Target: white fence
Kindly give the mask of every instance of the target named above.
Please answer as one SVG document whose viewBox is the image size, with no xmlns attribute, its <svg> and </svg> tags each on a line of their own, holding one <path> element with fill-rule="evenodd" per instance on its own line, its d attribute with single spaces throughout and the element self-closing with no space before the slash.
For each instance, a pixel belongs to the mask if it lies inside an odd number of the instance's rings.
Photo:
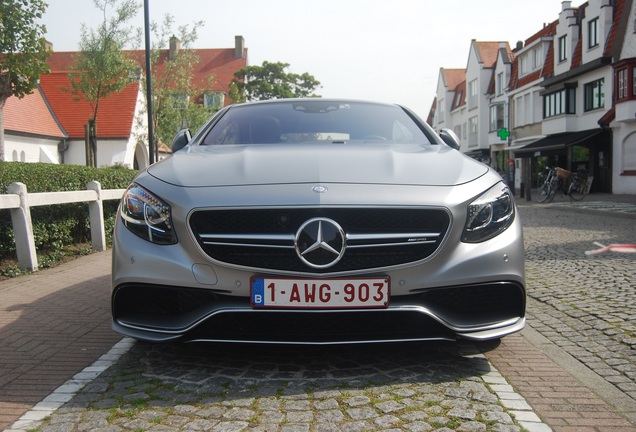
<svg viewBox="0 0 636 432">
<path fill-rule="evenodd" d="M 87 184 L 87 190 L 43 193 L 27 193 L 27 187 L 22 183 L 12 183 L 7 189 L 7 194 L 0 195 L 0 209 L 10 209 L 19 268 L 35 272 L 38 268 L 38 264 L 31 220 L 30 207 L 81 202 L 89 202 L 89 212 L 92 250 L 103 252 L 106 248 L 103 209 L 103 200 L 121 199 L 125 189 L 102 190 L 99 182 L 92 181 Z"/>
</svg>

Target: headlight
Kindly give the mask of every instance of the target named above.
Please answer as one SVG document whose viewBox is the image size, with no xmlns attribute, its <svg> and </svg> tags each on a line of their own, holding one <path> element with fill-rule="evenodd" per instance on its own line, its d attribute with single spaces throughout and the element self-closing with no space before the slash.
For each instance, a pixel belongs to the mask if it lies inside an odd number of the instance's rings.
<svg viewBox="0 0 636 432">
<path fill-rule="evenodd" d="M 171 210 L 169 206 L 161 200 L 149 192 L 137 185 L 132 184 L 123 195 L 120 208 L 120 212 L 124 225 L 134 234 L 150 242 L 158 244 L 174 244 L 177 242 L 176 235 L 174 231 L 171 216 Z"/>
<path fill-rule="evenodd" d="M 468 209 L 467 219 L 462 238 L 462 242 L 475 243 L 485 241 L 497 235 L 510 226 L 514 219 L 514 205 L 511 191 L 503 183 L 499 183 L 469 204 Z"/>
</svg>

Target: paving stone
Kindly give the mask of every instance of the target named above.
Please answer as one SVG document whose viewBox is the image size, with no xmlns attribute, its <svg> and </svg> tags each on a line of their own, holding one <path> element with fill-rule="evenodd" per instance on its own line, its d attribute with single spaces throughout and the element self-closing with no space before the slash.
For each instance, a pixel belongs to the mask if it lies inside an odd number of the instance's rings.
<svg viewBox="0 0 636 432">
<path fill-rule="evenodd" d="M 70 385 L 62 388 L 79 392 L 62 401 L 63 406 L 41 423 L 39 431 L 140 430 L 167 432 L 180 430 L 243 431 L 366 431 L 373 430 L 509 432 L 548 430 L 525 399 L 515 391 L 514 378 L 501 375 L 473 343 L 464 341 L 449 343 L 408 344 L 374 347 L 276 347 L 269 349 L 234 346 L 136 344 L 123 356 L 82 388 Z M 589 257 L 583 252 L 594 247 L 592 242 L 621 242 L 636 238 L 633 219 L 613 219 L 611 224 L 587 214 L 521 206 L 526 245 L 528 288 L 528 321 L 536 329 L 630 397 L 636 396 L 636 337 L 635 292 L 633 274 L 636 256 L 611 254 Z M 570 411 L 571 405 L 552 403 L 554 411 L 565 415 L 596 408 L 595 400 L 579 395 L 579 404 Z M 550 380 L 551 370 L 540 370 L 535 378 Z"/>
</svg>

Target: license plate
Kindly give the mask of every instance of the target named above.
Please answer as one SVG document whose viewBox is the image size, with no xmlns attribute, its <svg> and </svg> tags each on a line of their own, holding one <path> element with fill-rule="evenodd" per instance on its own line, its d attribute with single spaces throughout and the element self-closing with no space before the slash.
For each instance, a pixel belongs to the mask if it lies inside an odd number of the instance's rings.
<svg viewBox="0 0 636 432">
<path fill-rule="evenodd" d="M 251 282 L 251 304 L 255 307 L 288 308 L 386 308 L 389 304 L 390 282 L 388 278 L 340 279 L 298 279 L 266 278 L 252 277 Z"/>
</svg>

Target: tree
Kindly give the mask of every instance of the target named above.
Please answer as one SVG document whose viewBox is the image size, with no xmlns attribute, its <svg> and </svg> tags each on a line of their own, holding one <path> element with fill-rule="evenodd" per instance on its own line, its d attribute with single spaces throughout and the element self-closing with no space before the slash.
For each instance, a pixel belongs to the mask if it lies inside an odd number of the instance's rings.
<svg viewBox="0 0 636 432">
<path fill-rule="evenodd" d="M 103 21 L 96 30 L 88 29 L 82 23 L 81 32 L 80 52 L 76 57 L 70 73 L 71 92 L 77 100 L 84 100 L 92 107 L 92 113 L 87 125 L 87 165 L 96 166 L 96 123 L 100 100 L 122 90 L 130 81 L 131 72 L 139 68 L 132 59 L 128 58 L 122 50 L 141 36 L 139 32 L 126 24 L 136 15 L 139 5 L 133 0 L 124 0 L 119 4 L 119 0 L 94 0 L 94 5 L 103 12 Z M 116 7 L 114 15 L 109 18 L 107 12 L 110 7 Z"/>
<path fill-rule="evenodd" d="M 286 71 L 290 64 L 278 62 L 275 63 L 264 61 L 262 66 L 248 66 L 236 72 L 232 81 L 230 95 L 232 102 L 236 103 L 248 101 L 300 97 L 316 97 L 315 91 L 321 84 L 312 75 L 305 73 L 299 75 Z"/>
<path fill-rule="evenodd" d="M 178 27 L 175 36 L 174 25 L 174 16 L 167 14 L 161 24 L 152 23 L 151 28 L 154 38 L 151 60 L 153 111 L 152 119 L 156 136 L 153 141 L 155 147 L 159 141 L 166 143 L 171 143 L 174 136 L 180 129 L 187 128 L 196 129 L 207 121 L 216 108 L 208 107 L 198 102 L 206 90 L 211 88 L 215 77 L 211 76 L 207 77 L 207 82 L 194 82 L 194 68 L 199 63 L 199 58 L 195 50 L 190 49 L 198 37 L 198 30 L 206 24 L 202 21 L 195 21 L 192 26 L 184 25 Z"/>
<path fill-rule="evenodd" d="M 5 147 L 4 142 L 4 107 L 7 99 L 12 96 L 20 98 L 31 93 L 36 89 L 38 80 L 41 74 L 48 71 L 48 65 L 46 60 L 50 54 L 50 50 L 47 46 L 44 36 L 46 32 L 45 26 L 39 24 L 35 21 L 41 18 L 46 8 L 46 3 L 42 0 L 1 0 L 0 5 L 0 161 L 4 160 Z"/>
</svg>

